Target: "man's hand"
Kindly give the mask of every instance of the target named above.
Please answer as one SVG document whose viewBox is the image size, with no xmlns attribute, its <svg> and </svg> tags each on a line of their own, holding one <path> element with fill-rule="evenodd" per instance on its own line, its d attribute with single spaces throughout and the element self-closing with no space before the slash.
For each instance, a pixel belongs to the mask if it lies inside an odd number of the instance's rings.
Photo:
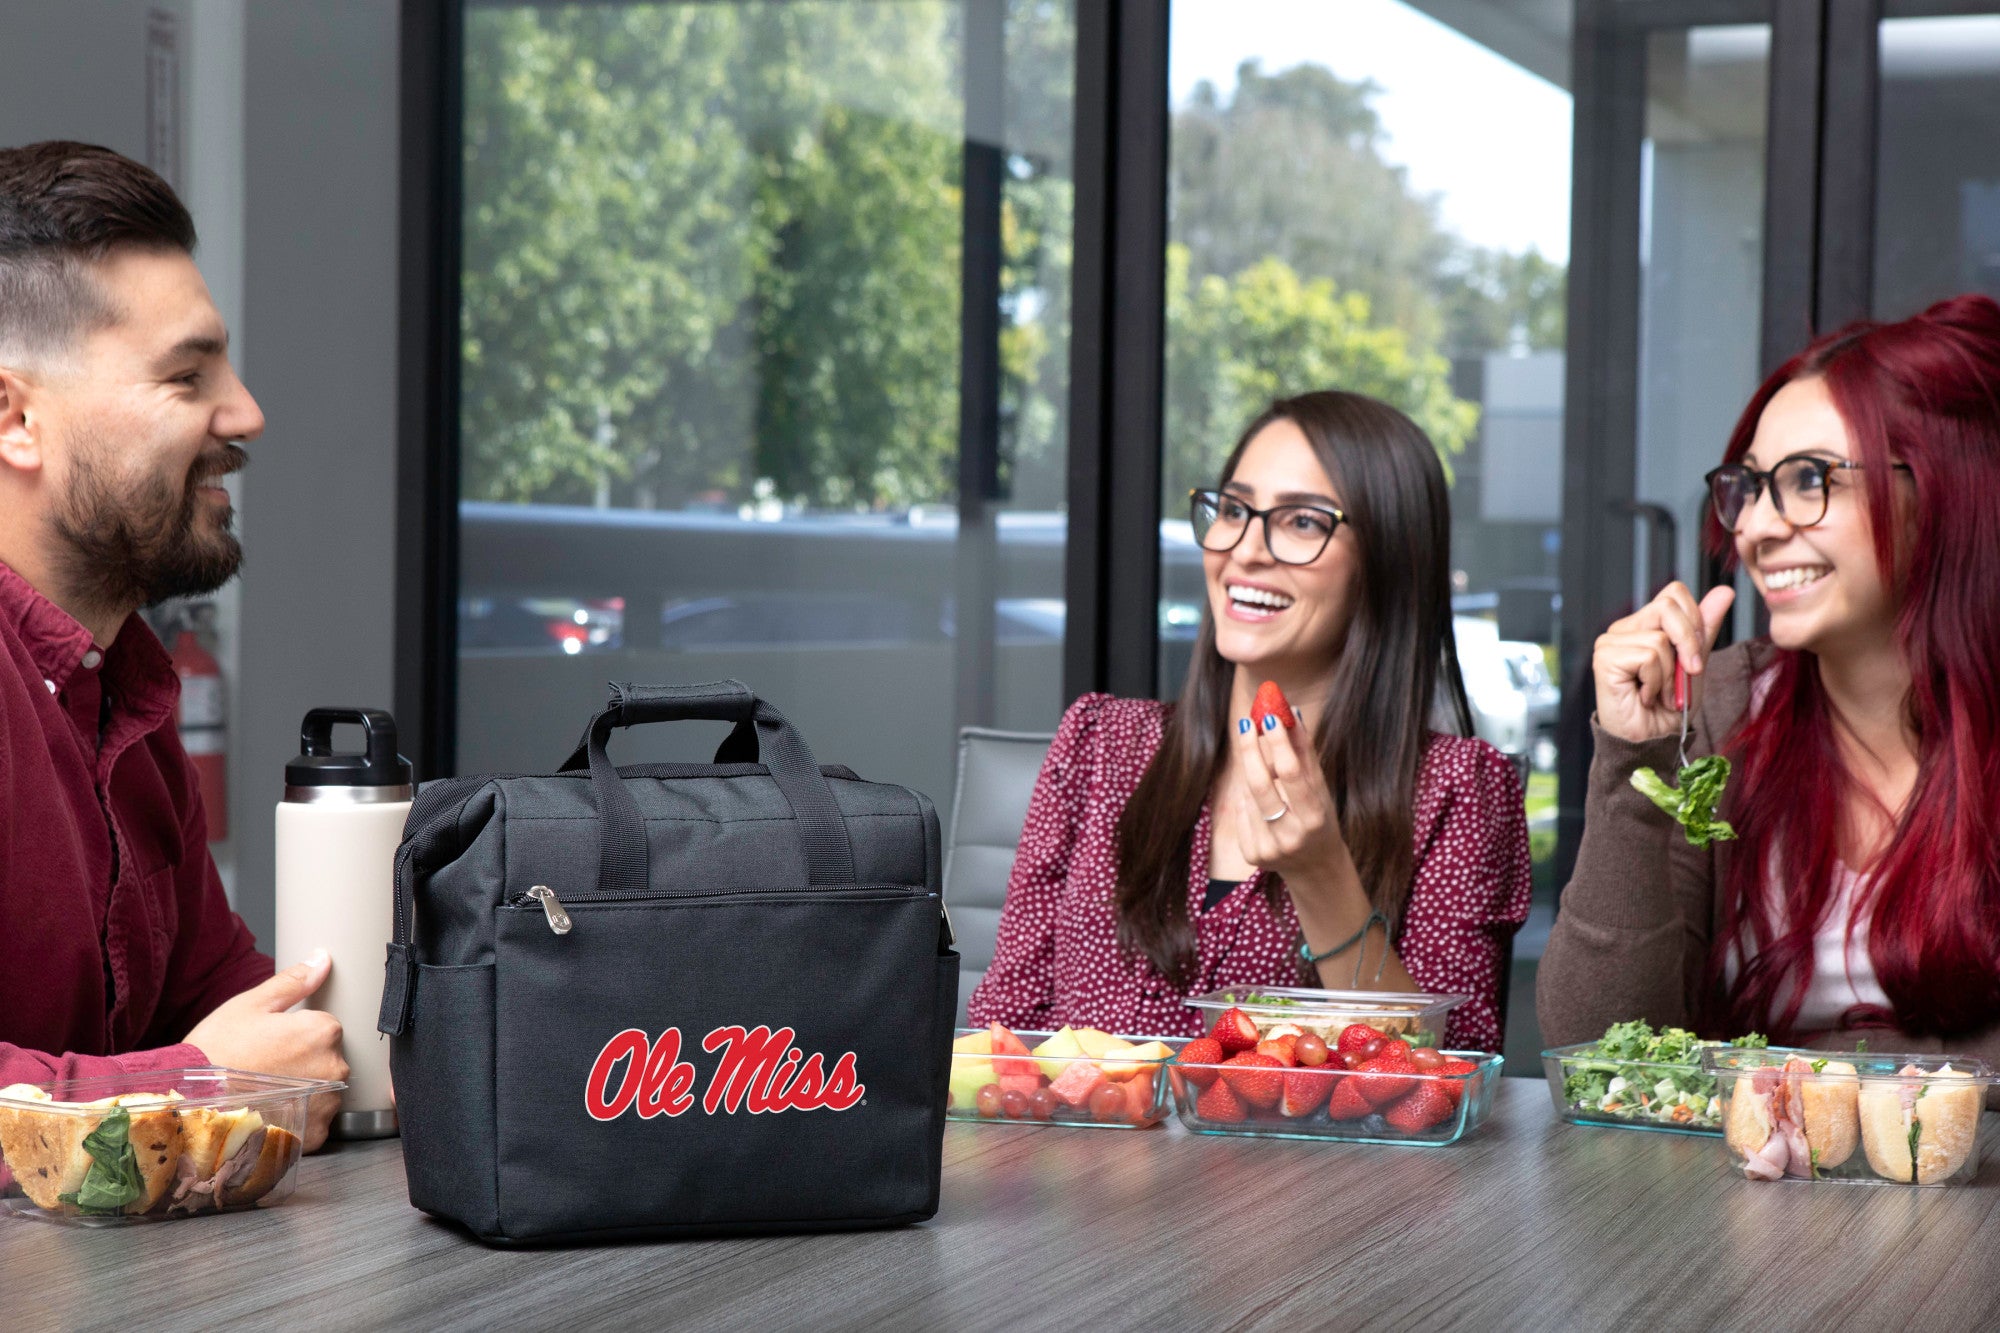
<svg viewBox="0 0 2000 1333">
<path fill-rule="evenodd" d="M 211 1063 L 245 1071 L 309 1079 L 344 1080 L 350 1070 L 342 1054 L 341 1022 L 330 1014 L 314 1010 L 290 1010 L 318 990 L 331 971 L 330 957 L 322 949 L 306 961 L 281 970 L 267 981 L 220 1004 L 187 1035 L 186 1042 L 200 1049 Z M 303 1150 L 313 1152 L 323 1145 L 341 1100 L 337 1094 L 326 1094 L 311 1099 Z"/>
</svg>

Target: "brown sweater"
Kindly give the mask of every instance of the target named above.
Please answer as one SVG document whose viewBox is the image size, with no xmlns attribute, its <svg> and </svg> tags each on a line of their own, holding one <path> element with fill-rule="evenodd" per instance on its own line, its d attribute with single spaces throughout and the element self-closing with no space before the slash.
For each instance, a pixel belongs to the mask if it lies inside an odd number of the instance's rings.
<svg viewBox="0 0 2000 1333">
<path fill-rule="evenodd" d="M 1734 844 L 1720 841 L 1703 850 L 1689 845 L 1677 824 L 1629 784 L 1635 767 L 1650 766 L 1665 776 L 1677 770 L 1677 735 L 1637 744 L 1607 734 L 1593 723 L 1594 755 L 1586 798 L 1585 823 L 1573 877 L 1567 886 L 1537 976 L 1537 1015 L 1549 1046 L 1595 1040 L 1612 1023 L 1641 1018 L 1655 1025 L 1691 1026 L 1710 949 L 1721 927 L 1722 895 Z M 1747 710 L 1753 677 L 1769 662 L 1772 648 L 1761 640 L 1718 651 L 1696 684 L 1688 744 L 1690 758 L 1713 753 Z M 1977 1033 L 1938 1039 L 1875 1029 L 1832 1031 L 1808 1040 L 1815 1047 L 1849 1050 L 1863 1037 L 1874 1052 L 1949 1052 L 1980 1057 L 2000 1067 L 2000 1021 Z"/>
</svg>

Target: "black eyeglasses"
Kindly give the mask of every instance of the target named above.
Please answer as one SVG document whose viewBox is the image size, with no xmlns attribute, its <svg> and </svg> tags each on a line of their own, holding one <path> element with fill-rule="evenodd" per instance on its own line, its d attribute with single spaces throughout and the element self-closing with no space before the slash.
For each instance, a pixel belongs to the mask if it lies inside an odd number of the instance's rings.
<svg viewBox="0 0 2000 1333">
<path fill-rule="evenodd" d="M 1810 527 L 1820 522 L 1826 514 L 1831 489 L 1830 480 L 1833 471 L 1859 470 L 1863 464 L 1802 454 L 1782 458 L 1769 471 L 1760 471 L 1745 464 L 1726 464 L 1705 474 L 1716 515 L 1725 529 L 1735 532 L 1745 511 L 1754 506 L 1759 495 L 1769 486 L 1776 512 L 1793 527 Z M 1909 471 L 1908 464 L 1892 463 L 1893 469 Z"/>
<path fill-rule="evenodd" d="M 1229 493 L 1210 490 L 1190 490 L 1190 518 L 1195 539 L 1202 549 L 1219 553 L 1232 550 L 1241 542 L 1253 519 L 1263 520 L 1265 545 L 1275 561 L 1285 564 L 1307 565 L 1319 557 L 1346 516 L 1338 509 L 1305 505 L 1284 505 L 1265 510 L 1255 509 Z"/>
</svg>

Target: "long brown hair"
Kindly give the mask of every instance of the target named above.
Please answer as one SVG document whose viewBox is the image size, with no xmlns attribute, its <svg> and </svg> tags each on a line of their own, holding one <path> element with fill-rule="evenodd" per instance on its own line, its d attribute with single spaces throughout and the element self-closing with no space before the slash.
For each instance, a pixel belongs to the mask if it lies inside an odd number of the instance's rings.
<svg viewBox="0 0 2000 1333">
<path fill-rule="evenodd" d="M 1460 732 L 1470 732 L 1470 712 L 1456 655 L 1450 603 L 1448 494 L 1441 464 L 1429 439 L 1405 414 L 1369 396 L 1324 390 L 1275 401 L 1245 429 L 1222 468 L 1221 485 L 1230 481 L 1249 442 L 1270 423 L 1287 419 L 1301 430 L 1335 487 L 1359 548 L 1358 598 L 1327 697 L 1292 701 L 1318 720 L 1313 734 L 1341 826 L 1365 890 L 1394 927 L 1399 925 L 1414 868 L 1412 807 L 1416 780 L 1440 683 Z M 1226 763 L 1233 666 L 1217 652 L 1212 614 L 1205 602 L 1198 639 L 1178 702 L 1169 710 L 1162 743 L 1119 820 L 1116 902 L 1120 943 L 1179 986 L 1191 984 L 1196 936 L 1188 911 L 1190 843 L 1203 806 Z M 1275 906 L 1276 884 L 1267 881 L 1267 899 Z"/>
</svg>

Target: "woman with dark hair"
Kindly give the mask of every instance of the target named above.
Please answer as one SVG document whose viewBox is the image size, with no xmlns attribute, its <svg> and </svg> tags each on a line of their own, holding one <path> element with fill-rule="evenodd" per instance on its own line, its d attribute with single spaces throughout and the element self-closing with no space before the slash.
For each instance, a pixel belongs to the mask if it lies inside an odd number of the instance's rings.
<svg viewBox="0 0 2000 1333">
<path fill-rule="evenodd" d="M 1429 729 L 1440 696 L 1462 732 L 1471 729 L 1454 647 L 1449 592 L 1449 512 L 1444 475 L 1431 442 L 1402 412 L 1355 393 L 1319 392 L 1277 401 L 1248 427 L 1224 466 L 1220 489 L 1192 494 L 1193 531 L 1202 548 L 1208 600 L 1192 662 L 1177 704 L 1087 694 L 1067 710 L 1039 777 L 1013 867 L 993 964 L 968 1004 L 972 1019 L 1038 1030 L 1072 1022 L 1128 1033 L 1177 1035 L 1201 1030 L 1184 997 L 1224 986 L 1298 984 L 1469 995 L 1447 1021 L 1447 1045 L 1498 1050 L 1505 947 L 1529 909 L 1530 869 L 1522 793 L 1511 764 L 1487 743 Z M 1255 706 L 1268 681 L 1297 709 Z"/>
<path fill-rule="evenodd" d="M 1709 653 L 1734 590 L 1714 588 L 1699 601 L 1679 583 L 1609 629 L 1595 644 L 1596 742 L 1579 857 L 1539 974 L 1539 1019 L 1551 1041 L 1592 1039 L 1611 1022 L 1639 1018 L 1727 1035 L 1758 1029 L 1776 1041 L 1847 1047 L 1864 1034 L 1876 1050 L 1945 1049 L 2000 1057 L 2000 558 L 2000 305 L 1965 295 L 1897 323 L 1859 323 L 1816 341 L 1764 382 L 1742 415 L 1711 481 L 1710 544 L 1744 568 L 1769 609 L 1769 637 Z M 1698 849 L 1628 781 L 1638 765 L 1673 772 L 1682 721 L 1672 699 L 1675 662 L 1695 681 L 1687 753 L 1723 753 L 1734 765 L 1721 808 L 1737 838 Z"/>
</svg>

